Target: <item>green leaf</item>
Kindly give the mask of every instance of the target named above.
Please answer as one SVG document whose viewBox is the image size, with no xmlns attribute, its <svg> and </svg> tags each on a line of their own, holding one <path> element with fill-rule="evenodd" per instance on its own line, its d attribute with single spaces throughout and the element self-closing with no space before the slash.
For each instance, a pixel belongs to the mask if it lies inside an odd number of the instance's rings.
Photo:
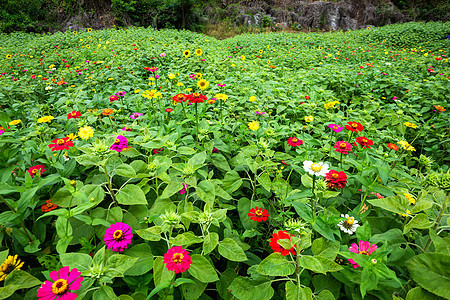
<svg viewBox="0 0 450 300">
<path fill-rule="evenodd" d="M 205 162 L 207 156 L 205 151 L 203 151 L 203 152 L 195 154 L 192 158 L 189 159 L 186 165 L 192 168 L 193 169 L 197 168 Z"/>
<path fill-rule="evenodd" d="M 378 284 L 378 278 L 371 268 L 364 267 L 361 274 L 361 282 L 360 289 L 363 299 L 366 294 L 366 292 L 372 290 L 376 289 L 376 288 Z"/>
<path fill-rule="evenodd" d="M 333 294 L 333 293 L 328 290 L 322 290 L 317 296 L 315 299 L 318 300 L 334 300 L 336 299 Z"/>
<path fill-rule="evenodd" d="M 192 263 L 188 271 L 191 275 L 200 281 L 204 283 L 213 282 L 217 281 L 219 279 L 216 272 L 214 268 L 211 264 L 206 258 L 201 255 L 197 254 L 192 254 L 191 257 Z"/>
<path fill-rule="evenodd" d="M 304 203 L 300 202 L 296 202 L 292 204 L 294 205 L 293 206 L 298 215 L 304 220 L 309 223 L 313 221 L 314 220 L 312 212 L 312 210 L 309 206 Z"/>
<path fill-rule="evenodd" d="M 274 276 L 287 276 L 292 274 L 295 272 L 295 268 L 294 264 L 289 261 L 283 256 L 279 253 L 272 253 L 262 261 L 259 265 L 257 269 L 258 272 L 263 275 Z"/>
<path fill-rule="evenodd" d="M 416 287 L 412 289 L 408 292 L 408 293 L 405 300 L 438 300 L 443 299 L 433 294 L 428 292 L 420 287 Z"/>
<path fill-rule="evenodd" d="M 396 213 L 400 214 L 404 214 L 409 204 L 408 200 L 402 197 L 398 196 L 393 196 L 395 197 L 388 197 L 380 199 L 376 199 L 368 200 L 366 201 L 368 202 L 374 206 L 383 208 L 383 209 Z"/>
<path fill-rule="evenodd" d="M 10 286 L 0 287 L 0 300 L 7 299 L 12 295 L 14 294 L 16 290 L 21 289 L 21 286 L 17 285 L 8 285 Z"/>
<path fill-rule="evenodd" d="M 335 239 L 332 231 L 329 225 L 319 216 L 320 217 L 317 217 L 313 224 L 313 229 L 326 238 L 332 241 L 335 241 Z"/>
<path fill-rule="evenodd" d="M 114 254 L 110 256 L 106 262 L 106 269 L 113 269 L 118 272 L 122 274 L 121 276 L 116 275 L 116 277 L 122 277 L 124 272 L 126 271 L 133 266 L 138 259 L 138 258 L 125 255 L 118 254 Z"/>
<path fill-rule="evenodd" d="M 187 247 L 193 244 L 198 243 L 200 243 L 204 240 L 200 237 L 197 237 L 194 233 L 190 232 L 184 232 L 186 233 L 178 234 L 175 238 L 171 238 L 170 241 L 174 246 L 183 246 Z"/>
<path fill-rule="evenodd" d="M 230 238 L 227 238 L 222 241 L 219 244 L 218 250 L 221 255 L 229 260 L 234 261 L 245 261 L 248 259 L 244 251 L 234 240 Z"/>
<path fill-rule="evenodd" d="M 356 236 L 358 240 L 368 241 L 372 236 L 370 224 L 369 222 L 365 222 L 363 225 L 358 227 L 356 231 Z"/>
<path fill-rule="evenodd" d="M 76 161 L 80 164 L 84 166 L 94 166 L 100 162 L 101 160 L 98 156 L 89 154 L 82 154 L 82 155 L 75 157 Z"/>
<path fill-rule="evenodd" d="M 0 261 L 3 265 L 3 262 L 7 259 L 9 251 L 8 249 L 5 250 L 0 252 Z"/>
<path fill-rule="evenodd" d="M 143 204 L 148 205 L 147 200 L 141 188 L 136 185 L 132 184 L 128 184 L 120 190 L 116 195 L 116 198 L 119 204 L 126 205 L 136 205 Z"/>
<path fill-rule="evenodd" d="M 62 265 L 65 266 L 69 266 L 70 268 L 71 269 L 76 268 L 80 271 L 84 271 L 89 269 L 92 265 L 93 259 L 88 254 L 80 253 L 65 253 L 60 255 L 60 260 Z"/>
<path fill-rule="evenodd" d="M 433 224 L 434 223 L 430 222 L 427 215 L 423 213 L 420 213 L 416 215 L 404 226 L 403 233 L 404 234 L 408 233 L 411 229 L 415 228 L 420 229 L 425 229 L 430 228 Z"/>
<path fill-rule="evenodd" d="M 422 287 L 428 291 L 441 297 L 448 299 L 450 299 L 448 291 L 448 287 L 450 286 L 450 278 L 448 265 L 450 265 L 450 255 L 438 253 L 424 253 L 416 256 L 409 260 L 406 264 L 412 278 Z"/>
<path fill-rule="evenodd" d="M 177 152 L 182 155 L 191 155 L 195 153 L 196 151 L 192 148 L 184 146 L 180 146 L 182 147 L 177 148 Z"/>
<path fill-rule="evenodd" d="M 306 256 L 304 255 L 300 257 L 299 261 L 299 265 L 307 269 L 315 272 L 324 274 L 327 272 L 333 272 L 338 271 L 343 269 L 342 267 L 333 261 L 330 260 L 320 256 L 315 257 L 311 256 Z"/>
<path fill-rule="evenodd" d="M 222 180 L 223 182 L 222 188 L 228 193 L 230 193 L 230 194 L 240 188 L 243 182 L 241 178 L 237 172 L 233 170 L 226 173 L 224 179 Z"/>
<path fill-rule="evenodd" d="M 252 207 L 251 205 L 252 205 L 251 201 L 247 198 L 243 197 L 245 198 L 240 198 L 237 204 L 237 207 L 239 215 L 240 220 L 244 228 L 244 229 L 249 230 L 256 228 L 257 224 L 257 222 L 250 219 L 248 215 L 249 211 Z"/>
<path fill-rule="evenodd" d="M 197 300 L 203 293 L 208 284 L 207 283 L 203 283 L 199 281 L 196 279 L 193 280 L 188 278 L 178 278 L 175 282 L 174 286 L 176 287 L 178 283 L 178 285 L 182 284 L 181 289 L 185 300 Z"/>
<path fill-rule="evenodd" d="M 100 288 L 95 291 L 92 297 L 92 300 L 117 300 L 118 298 L 111 287 L 107 285 L 101 285 Z"/>
<path fill-rule="evenodd" d="M 311 249 L 314 256 L 320 256 L 330 260 L 334 260 L 336 258 L 338 251 L 339 253 L 340 246 L 339 242 L 335 242 L 322 238 L 318 238 L 313 241 Z"/>
<path fill-rule="evenodd" d="M 264 282 L 255 282 L 249 278 L 243 277 L 236 277 L 233 281 L 229 287 L 233 296 L 234 296 L 240 300 L 254 300 L 256 299 L 261 300 L 265 300 L 270 299 L 274 296 L 274 291 L 272 287 L 270 281 Z"/>
<path fill-rule="evenodd" d="M 171 181 L 166 187 L 163 192 L 160 196 L 161 199 L 164 199 L 169 198 L 176 193 L 180 191 L 183 187 L 182 183 L 181 182 L 177 182 Z"/>
<path fill-rule="evenodd" d="M 430 229 L 429 232 L 431 239 L 432 240 L 435 247 L 435 252 L 439 252 L 445 254 L 450 254 L 450 248 L 446 241 L 447 240 L 445 240 L 437 235 L 437 234 L 434 230 Z M 2 261 L 1 258 L 0 261 Z"/>
<path fill-rule="evenodd" d="M 138 276 L 143 275 L 148 272 L 153 268 L 153 257 L 152 253 L 151 248 L 148 244 L 142 243 L 143 244 L 138 244 L 127 250 L 125 254 L 130 257 L 137 258 L 133 266 L 126 270 L 124 273 L 125 276 Z"/>
<path fill-rule="evenodd" d="M 130 165 L 126 164 L 120 164 L 115 170 L 116 174 L 120 176 L 131 178 L 132 178 L 136 177 L 136 173 L 134 169 Z"/>
<path fill-rule="evenodd" d="M 211 159 L 214 166 L 220 170 L 227 172 L 231 170 L 226 158 L 221 154 L 219 154 L 215 153 L 217 154 L 212 154 Z"/>
<path fill-rule="evenodd" d="M 196 188 L 197 195 L 207 204 L 211 207 L 213 206 L 215 198 L 214 185 L 211 181 L 207 181 L 205 180 L 200 182 Z"/>
<path fill-rule="evenodd" d="M 42 282 L 38 279 L 26 272 L 22 270 L 14 270 L 6 277 L 5 282 L 5 286 L 14 285 L 20 286 L 20 289 L 27 289 L 41 284 Z"/>
<path fill-rule="evenodd" d="M 264 172 L 264 173 L 257 177 L 257 181 L 261 184 L 264 189 L 270 192 L 271 190 L 271 185 L 272 183 L 270 177 L 268 173 Z"/>
<path fill-rule="evenodd" d="M 174 271 L 169 271 L 166 266 L 163 262 L 163 257 L 157 257 L 154 261 L 153 268 L 154 278 L 154 283 L 156 287 L 165 282 L 169 282 L 173 279 L 175 275 Z"/>
<path fill-rule="evenodd" d="M 210 232 L 205 236 L 203 244 L 203 253 L 206 255 L 213 251 L 217 245 L 219 240 L 219 236 L 218 234 L 214 232 Z"/>
<path fill-rule="evenodd" d="M 301 181 L 304 187 L 305 186 L 307 189 L 311 189 L 313 184 L 313 179 L 307 174 L 305 174 L 301 176 Z"/>
<path fill-rule="evenodd" d="M 151 292 L 147 297 L 146 300 L 148 300 L 152 298 L 155 295 L 162 290 L 166 289 L 167 287 L 168 289 L 171 284 L 171 282 L 170 281 L 167 281 L 163 282 L 154 288 Z"/>
<path fill-rule="evenodd" d="M 310 289 L 308 288 L 301 288 L 289 281 L 288 281 L 285 286 L 286 292 L 286 300 L 312 300 L 312 293 Z"/>
</svg>

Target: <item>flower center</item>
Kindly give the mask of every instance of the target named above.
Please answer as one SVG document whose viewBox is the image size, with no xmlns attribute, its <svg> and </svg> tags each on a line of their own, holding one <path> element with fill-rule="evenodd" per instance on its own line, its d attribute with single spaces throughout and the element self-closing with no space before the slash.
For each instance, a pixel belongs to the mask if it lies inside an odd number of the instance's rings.
<svg viewBox="0 0 450 300">
<path fill-rule="evenodd" d="M 58 139 L 56 143 L 58 145 L 63 145 L 65 143 L 64 139 Z"/>
<path fill-rule="evenodd" d="M 332 177 L 335 179 L 338 179 L 339 177 L 338 173 L 334 173 L 333 175 L 332 173 Z"/>
<path fill-rule="evenodd" d="M 262 214 L 262 210 L 256 210 L 255 213 L 257 216 L 261 216 Z"/>
<path fill-rule="evenodd" d="M 352 123 L 351 126 L 353 128 L 357 128 L 358 127 L 357 123 Z"/>
<path fill-rule="evenodd" d="M 116 230 L 113 235 L 114 240 L 118 241 L 122 239 L 123 235 L 123 234 L 122 230 Z"/>
<path fill-rule="evenodd" d="M 182 263 L 183 261 L 184 256 L 183 255 L 182 253 L 174 253 L 173 258 L 174 259 L 172 259 L 174 263 Z"/>
<path fill-rule="evenodd" d="M 52 208 L 53 207 L 53 203 L 50 202 L 45 205 L 49 208 Z"/>
<path fill-rule="evenodd" d="M 294 137 L 293 139 L 292 137 L 292 142 L 296 143 L 298 140 L 298 139 Z"/>
<path fill-rule="evenodd" d="M 341 148 L 339 149 L 346 149 L 347 147 L 346 143 L 340 143 L 339 147 Z"/>
<path fill-rule="evenodd" d="M 35 174 L 40 170 L 38 169 L 33 169 L 32 172 L 34 174 Z"/>
<path fill-rule="evenodd" d="M 311 169 L 315 172 L 320 172 L 322 168 L 322 165 L 321 165 L 317 163 L 313 163 L 311 166 Z"/>
<path fill-rule="evenodd" d="M 68 289 L 68 284 L 66 280 L 64 279 L 59 279 L 53 283 L 52 288 L 52 292 L 56 295 L 61 295 L 65 293 Z"/>
<path fill-rule="evenodd" d="M 348 217 L 346 223 L 350 224 L 348 225 L 353 225 L 354 223 L 354 218 L 352 217 Z"/>
<path fill-rule="evenodd" d="M 369 253 L 366 251 L 361 251 L 357 254 L 361 254 L 369 256 Z"/>
<path fill-rule="evenodd" d="M 118 139 L 116 139 L 114 143 L 115 144 L 120 144 L 120 140 Z"/>
<path fill-rule="evenodd" d="M 366 139 L 362 139 L 363 142 L 366 143 L 369 141 Z"/>
<path fill-rule="evenodd" d="M 71 116 L 76 116 L 76 113 L 73 112 L 72 111 Z"/>
<path fill-rule="evenodd" d="M 4 274 L 8 274 L 15 270 L 16 267 L 15 264 L 8 264 L 7 266 L 6 264 L 4 271 L 2 270 Z"/>
</svg>

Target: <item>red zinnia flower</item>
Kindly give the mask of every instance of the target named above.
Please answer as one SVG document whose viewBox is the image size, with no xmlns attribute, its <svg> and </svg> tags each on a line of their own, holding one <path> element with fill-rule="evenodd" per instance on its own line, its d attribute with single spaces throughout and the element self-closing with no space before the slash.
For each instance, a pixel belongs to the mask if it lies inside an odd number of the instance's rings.
<svg viewBox="0 0 450 300">
<path fill-rule="evenodd" d="M 361 123 L 356 122 L 352 121 L 351 122 L 347 122 L 348 125 L 344 125 L 346 126 L 344 127 L 351 131 L 356 132 L 361 132 L 364 128 Z"/>
<path fill-rule="evenodd" d="M 193 93 L 188 96 L 189 98 L 189 102 L 194 103 L 202 103 L 207 100 L 207 98 L 206 96 L 199 93 Z"/>
<path fill-rule="evenodd" d="M 64 137 L 66 138 L 61 138 L 53 140 L 52 143 L 54 144 L 49 144 L 49 149 L 50 147 L 51 151 L 62 150 L 68 150 L 69 148 L 74 146 L 73 142 L 69 140 L 69 137 Z"/>
<path fill-rule="evenodd" d="M 364 149 L 371 148 L 370 145 L 373 145 L 373 141 L 365 137 L 357 137 L 355 140 L 357 141 L 354 143 L 355 147 L 357 146 L 356 142 L 357 143 L 363 147 Z"/>
<path fill-rule="evenodd" d="M 305 98 L 307 100 L 311 99 L 310 98 L 310 96 L 306 95 Z"/>
<path fill-rule="evenodd" d="M 293 234 L 289 235 L 286 230 L 281 230 L 277 232 L 279 233 L 274 233 L 272 239 L 271 237 L 270 242 L 269 244 L 274 251 L 274 252 L 278 252 L 282 255 L 285 256 L 291 253 L 294 255 L 296 254 L 293 246 L 291 249 L 284 249 L 278 242 L 278 240 L 286 239 L 291 240 L 291 236 L 295 236 Z"/>
<path fill-rule="evenodd" d="M 173 109 L 171 108 L 166 108 L 165 111 L 169 113 L 173 111 Z"/>
<path fill-rule="evenodd" d="M 72 111 L 72 112 L 67 114 L 67 119 L 78 118 L 82 115 L 81 114 L 79 111 Z"/>
<path fill-rule="evenodd" d="M 352 148 L 351 144 L 345 141 L 337 141 L 334 147 L 336 149 L 335 152 L 343 153 L 344 154 L 348 154 L 352 149 Z"/>
<path fill-rule="evenodd" d="M 267 210 L 262 208 L 255 207 L 250 209 L 248 215 L 252 221 L 253 220 L 259 222 L 267 221 L 269 216 L 269 214 Z"/>
<path fill-rule="evenodd" d="M 191 257 L 190 256 L 188 252 L 180 246 L 175 246 L 171 248 L 170 248 L 167 253 L 164 254 L 163 261 L 169 271 L 173 271 L 176 273 L 174 274 L 182 273 L 189 269 L 192 263 Z"/>
<path fill-rule="evenodd" d="M 30 167 L 27 171 L 31 176 L 32 178 L 40 171 L 41 176 L 42 174 L 42 173 L 46 171 L 45 167 L 42 165 L 35 165 L 37 166 Z"/>
<path fill-rule="evenodd" d="M 172 100 L 177 103 L 184 102 L 188 100 L 189 98 L 188 96 L 182 93 L 181 93 L 179 94 L 178 94 L 174 96 L 173 96 Z"/>
<path fill-rule="evenodd" d="M 51 203 L 51 199 L 47 200 L 46 199 L 46 204 L 45 204 L 41 206 L 41 210 L 44 212 L 48 212 L 53 210 L 57 208 L 58 206 L 55 204 Z"/>
<path fill-rule="evenodd" d="M 296 146 L 304 144 L 303 143 L 303 141 L 295 137 L 291 137 L 287 140 L 287 144 L 292 147 L 296 147 Z"/>
<path fill-rule="evenodd" d="M 345 187 L 347 180 L 347 175 L 342 171 L 331 170 L 326 174 L 325 179 L 326 182 L 328 187 L 334 189 L 341 189 Z"/>
<path fill-rule="evenodd" d="M 389 148 L 395 151 L 396 151 L 400 148 L 398 146 L 392 143 L 388 143 L 387 146 Z"/>
</svg>

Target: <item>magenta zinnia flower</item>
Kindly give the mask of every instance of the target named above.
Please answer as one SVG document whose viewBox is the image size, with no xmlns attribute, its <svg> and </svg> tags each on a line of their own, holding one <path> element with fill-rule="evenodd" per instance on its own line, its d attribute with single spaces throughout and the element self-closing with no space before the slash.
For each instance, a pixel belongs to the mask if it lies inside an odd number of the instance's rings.
<svg viewBox="0 0 450 300">
<path fill-rule="evenodd" d="M 345 141 L 337 141 L 334 147 L 336 149 L 335 152 L 343 153 L 344 154 L 348 154 L 352 149 L 352 145 L 349 143 Z"/>
<path fill-rule="evenodd" d="M 343 130 L 343 126 L 342 126 L 335 124 L 329 124 L 328 127 L 333 130 L 333 131 L 337 133 L 342 131 Z"/>
<path fill-rule="evenodd" d="M 115 142 L 111 145 L 110 149 L 115 151 L 120 152 L 124 149 L 129 147 L 127 143 L 127 140 L 125 136 L 119 135 L 118 137 L 117 135 Z"/>
<path fill-rule="evenodd" d="M 112 95 L 111 97 L 110 95 L 110 102 L 112 102 L 117 100 L 120 98 L 116 95 Z"/>
<path fill-rule="evenodd" d="M 139 113 L 135 112 L 136 113 L 132 113 L 130 116 L 131 119 L 136 119 L 141 116 L 143 115 L 143 113 Z"/>
<path fill-rule="evenodd" d="M 163 263 L 167 265 L 166 266 L 169 271 L 173 271 L 176 273 L 174 274 L 182 273 L 188 269 L 189 269 L 191 264 L 192 264 L 191 258 L 188 252 L 180 246 L 175 246 L 171 248 L 170 248 L 166 254 L 164 254 Z"/>
<path fill-rule="evenodd" d="M 114 251 L 122 251 L 128 247 L 128 244 L 131 244 L 131 240 L 133 236 L 132 231 L 130 226 L 122 222 L 118 222 L 113 224 L 107 229 L 106 229 L 104 237 L 104 241 L 108 249 L 112 249 Z"/>
<path fill-rule="evenodd" d="M 287 140 L 287 144 L 292 147 L 296 147 L 296 146 L 304 144 L 303 143 L 303 141 L 295 137 L 291 137 Z"/>
<path fill-rule="evenodd" d="M 187 188 L 186 190 L 187 186 L 185 183 L 182 183 L 183 187 L 179 192 L 181 195 L 187 193 Z"/>
<path fill-rule="evenodd" d="M 69 291 L 69 290 L 73 291 L 77 290 L 81 288 L 81 283 L 83 279 L 80 275 L 82 273 L 75 268 L 71 270 L 67 266 L 62 268 L 57 271 L 50 272 L 49 276 L 54 282 L 49 281 L 45 281 L 42 285 L 38 290 L 37 297 L 42 300 L 72 300 L 77 298 L 76 294 Z"/>
<path fill-rule="evenodd" d="M 370 244 L 370 242 L 360 240 L 359 242 L 359 246 L 355 243 L 354 243 L 349 247 L 349 251 L 354 253 L 361 254 L 369 256 L 374 251 L 378 248 L 376 244 Z M 348 259 L 348 261 L 352 264 L 353 268 L 357 268 L 362 266 L 356 263 L 353 259 Z"/>
</svg>

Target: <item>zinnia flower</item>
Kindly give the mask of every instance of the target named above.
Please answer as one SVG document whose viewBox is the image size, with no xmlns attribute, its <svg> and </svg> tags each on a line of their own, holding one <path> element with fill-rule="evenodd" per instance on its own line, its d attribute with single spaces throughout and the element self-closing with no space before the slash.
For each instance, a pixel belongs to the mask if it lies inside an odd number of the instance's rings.
<svg viewBox="0 0 450 300">
<path fill-rule="evenodd" d="M 15 270 L 19 270 L 24 264 L 24 262 L 21 262 L 19 258 L 18 260 L 18 255 L 13 256 L 9 255 L 5 260 L 0 267 L 0 282 L 6 279 L 9 274 L 13 271 Z"/>
<path fill-rule="evenodd" d="M 259 129 L 259 125 L 260 125 L 258 121 L 251 121 L 253 122 L 249 122 L 248 125 L 249 129 L 253 131 L 255 131 Z"/>
<path fill-rule="evenodd" d="M 113 96 L 110 96 L 109 100 L 110 98 L 110 102 L 112 102 L 117 100 L 120 98 L 116 95 L 111 95 Z"/>
<path fill-rule="evenodd" d="M 41 300 L 73 300 L 77 298 L 77 294 L 69 291 L 76 291 L 81 288 L 81 282 L 83 281 L 83 277 L 81 277 L 81 272 L 75 268 L 70 270 L 69 265 L 58 270 L 58 272 L 54 271 L 50 272 L 49 276 L 54 282 L 49 281 L 45 281 L 42 286 L 38 290 L 37 297 Z"/>
<path fill-rule="evenodd" d="M 143 115 L 143 113 L 142 113 L 135 112 L 131 114 L 130 117 L 132 119 L 136 119 Z"/>
<path fill-rule="evenodd" d="M 353 132 L 360 132 L 364 130 L 364 128 L 361 124 L 357 122 L 351 121 L 352 122 L 347 122 L 347 125 L 345 125 L 345 128 Z"/>
<path fill-rule="evenodd" d="M 209 86 L 209 82 L 204 79 L 202 79 L 197 82 L 197 87 L 202 90 L 204 90 L 208 88 Z"/>
<path fill-rule="evenodd" d="M 403 194 L 407 199 L 409 201 L 410 205 L 414 205 L 416 202 L 416 200 L 414 196 L 408 193 L 403 193 Z"/>
<path fill-rule="evenodd" d="M 346 220 L 340 221 L 338 224 L 338 226 L 341 230 L 342 231 L 351 235 L 353 234 L 360 225 L 359 226 L 358 221 L 353 218 L 355 217 L 351 217 L 347 214 L 341 214 L 342 219 L 343 218 L 346 218 Z"/>
<path fill-rule="evenodd" d="M 69 140 L 69 137 L 64 137 L 66 138 L 62 138 L 56 139 L 51 142 L 53 144 L 49 144 L 49 149 L 50 147 L 51 151 L 64 150 L 68 150 L 69 148 L 74 146 L 73 142 Z"/>
<path fill-rule="evenodd" d="M 335 124 L 329 124 L 328 127 L 333 130 L 333 131 L 337 133 L 342 131 L 343 129 L 343 127 L 339 125 Z"/>
<path fill-rule="evenodd" d="M 248 215 L 252 221 L 253 220 L 259 222 L 267 221 L 269 216 L 267 209 L 265 209 L 256 207 L 250 209 Z"/>
<path fill-rule="evenodd" d="M 127 248 L 129 243 L 131 245 L 131 240 L 133 236 L 132 231 L 130 226 L 126 224 L 121 222 L 113 223 L 109 228 L 105 230 L 104 241 L 108 249 L 112 249 L 112 251 L 120 252 Z"/>
<path fill-rule="evenodd" d="M 171 108 L 167 108 L 164 110 L 168 113 L 173 112 L 173 109 Z"/>
<path fill-rule="evenodd" d="M 188 99 L 190 103 L 202 103 L 207 100 L 207 97 L 205 95 L 198 93 L 195 93 L 188 95 L 189 99 Z"/>
<path fill-rule="evenodd" d="M 91 137 L 93 137 L 94 130 L 89 126 L 85 126 L 80 128 L 78 134 L 83 140 L 87 140 Z"/>
<path fill-rule="evenodd" d="M 18 120 L 14 120 L 10 122 L 9 121 L 9 125 L 16 125 L 22 122 L 21 121 L 20 119 L 16 119 Z"/>
<path fill-rule="evenodd" d="M 277 232 L 279 233 L 274 233 L 272 239 L 271 237 L 270 242 L 269 244 L 274 251 L 274 252 L 278 252 L 282 255 L 285 256 L 291 253 L 294 255 L 296 254 L 294 247 L 293 247 L 289 249 L 284 249 L 278 242 L 279 240 L 286 239 L 291 240 L 292 234 L 288 234 L 286 230 L 281 230 Z"/>
<path fill-rule="evenodd" d="M 192 263 L 191 258 L 188 252 L 180 246 L 175 246 L 171 248 L 170 248 L 166 254 L 164 254 L 163 261 L 169 271 L 173 271 L 176 273 L 174 274 L 182 273 L 189 269 Z"/>
<path fill-rule="evenodd" d="M 120 152 L 124 149 L 129 147 L 127 143 L 127 141 L 126 137 L 122 136 L 123 135 L 118 135 L 116 138 L 115 142 L 111 145 L 110 149 L 115 151 Z"/>
<path fill-rule="evenodd" d="M 412 151 L 416 151 L 416 149 L 406 141 L 399 141 L 398 144 L 402 146 L 404 150 Z"/>
<path fill-rule="evenodd" d="M 250 96 L 249 100 L 250 102 L 254 102 L 258 99 L 254 96 Z"/>
<path fill-rule="evenodd" d="M 408 122 L 405 122 L 404 125 L 411 128 L 416 129 L 418 126 L 416 124 Z"/>
<path fill-rule="evenodd" d="M 371 253 L 377 249 L 377 245 L 375 244 L 370 245 L 370 242 L 360 240 L 359 242 L 359 246 L 355 243 L 354 243 L 349 247 L 349 251 L 354 253 L 361 254 L 369 256 Z M 353 259 L 348 259 L 348 261 L 352 264 L 353 268 L 357 268 L 362 266 L 356 263 Z"/>
<path fill-rule="evenodd" d="M 396 151 L 400 148 L 398 146 L 392 143 L 388 143 L 387 146 L 389 148 L 395 151 Z"/>
<path fill-rule="evenodd" d="M 178 94 L 174 96 L 173 96 L 172 100 L 177 103 L 184 102 L 188 100 L 189 99 L 188 96 L 182 93 L 181 93 L 179 94 Z"/>
<path fill-rule="evenodd" d="M 328 171 L 328 169 L 329 165 L 325 163 L 325 165 L 323 162 L 315 163 L 311 162 L 313 161 L 304 161 L 303 166 L 304 164 L 304 170 L 310 174 L 313 175 L 321 176 L 325 176 Z"/>
<path fill-rule="evenodd" d="M 107 116 L 111 115 L 114 111 L 114 110 L 110 108 L 106 108 L 108 109 L 104 109 L 102 112 L 102 115 Z"/>
<path fill-rule="evenodd" d="M 32 178 L 39 172 L 40 175 L 42 175 L 46 170 L 44 166 L 42 165 L 35 165 L 37 166 L 30 167 L 27 171 L 31 176 Z"/>
<path fill-rule="evenodd" d="M 352 148 L 351 144 L 345 141 L 338 141 L 334 146 L 335 150 L 336 148 L 335 152 L 343 153 L 348 155 L 348 151 L 349 153 L 352 149 Z"/>
<path fill-rule="evenodd" d="M 79 118 L 81 117 L 81 113 L 78 111 L 72 111 L 72 112 L 67 114 L 67 119 Z"/>
<path fill-rule="evenodd" d="M 52 116 L 45 116 L 40 118 L 36 121 L 39 123 L 42 123 L 51 122 L 52 119 L 53 121 L 54 117 Z"/>
<path fill-rule="evenodd" d="M 373 141 L 365 137 L 357 137 L 355 140 L 357 141 L 354 143 L 355 147 L 357 146 L 356 143 L 358 143 L 362 148 L 367 149 L 372 147 L 369 146 L 373 145 Z"/>
<path fill-rule="evenodd" d="M 181 195 L 187 193 L 187 185 L 184 183 L 182 183 L 183 187 L 179 192 Z"/>
<path fill-rule="evenodd" d="M 122 97 L 124 97 L 125 96 L 127 92 L 125 91 L 119 91 L 119 92 L 114 95 L 116 95 Z"/>
<path fill-rule="evenodd" d="M 440 112 L 444 112 L 447 110 L 442 107 L 443 106 L 438 105 L 434 105 L 435 109 Z"/>
<path fill-rule="evenodd" d="M 334 189 L 341 189 L 345 187 L 347 182 L 347 175 L 342 171 L 331 170 L 326 174 L 325 179 L 326 182 L 328 187 Z"/>
<path fill-rule="evenodd" d="M 303 143 L 303 141 L 295 137 L 291 137 L 287 140 L 287 144 L 292 147 L 296 147 L 296 146 L 304 144 Z"/>
<path fill-rule="evenodd" d="M 311 122 L 315 119 L 314 118 L 313 116 L 305 116 L 305 118 L 304 118 L 306 122 Z"/>
<path fill-rule="evenodd" d="M 44 212 L 48 212 L 53 210 L 57 208 L 58 206 L 55 204 L 51 203 L 51 199 L 47 200 L 46 199 L 46 204 L 45 204 L 41 206 L 41 210 Z"/>
</svg>

